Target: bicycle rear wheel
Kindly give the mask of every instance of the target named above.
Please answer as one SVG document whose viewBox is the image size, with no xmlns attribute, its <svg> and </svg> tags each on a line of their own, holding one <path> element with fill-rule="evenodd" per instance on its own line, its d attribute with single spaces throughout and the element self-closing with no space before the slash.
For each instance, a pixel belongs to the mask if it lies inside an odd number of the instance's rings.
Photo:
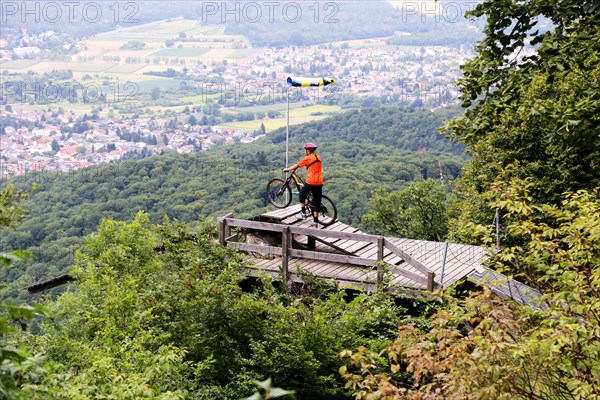
<svg viewBox="0 0 600 400">
<path fill-rule="evenodd" d="M 321 207 L 318 213 L 318 218 L 320 222 L 323 226 L 328 226 L 332 224 L 336 221 L 337 213 L 337 209 L 335 205 L 331 199 L 327 195 L 322 195 L 321 202 Z"/>
<path fill-rule="evenodd" d="M 286 185 L 284 180 L 278 178 L 274 178 L 268 182 L 266 190 L 267 192 L 267 198 L 270 203 L 274 206 L 278 208 L 283 208 L 288 207 L 292 200 L 292 195 L 290 187 Z"/>
</svg>

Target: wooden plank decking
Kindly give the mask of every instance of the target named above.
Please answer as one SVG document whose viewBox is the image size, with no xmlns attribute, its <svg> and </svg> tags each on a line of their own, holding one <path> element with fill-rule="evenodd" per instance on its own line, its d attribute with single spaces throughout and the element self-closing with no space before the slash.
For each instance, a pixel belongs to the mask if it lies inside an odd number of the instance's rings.
<svg viewBox="0 0 600 400">
<path fill-rule="evenodd" d="M 241 227 L 259 234 L 266 231 L 283 237 L 285 229 L 289 229 L 291 240 L 290 249 L 284 250 L 283 239 L 277 245 L 267 244 L 249 246 L 239 243 L 228 243 L 233 247 L 249 252 L 246 258 L 257 270 L 261 270 L 276 276 L 284 269 L 290 280 L 294 281 L 299 279 L 298 275 L 301 270 L 329 280 L 335 280 L 342 286 L 351 286 L 374 288 L 385 278 L 386 284 L 402 288 L 422 290 L 449 286 L 475 271 L 481 271 L 481 264 L 486 256 L 483 247 L 388 237 L 366 234 L 353 227 L 338 221 L 328 227 L 310 228 L 310 218 L 302 220 L 295 217 L 300 210 L 298 204 L 284 209 L 279 209 L 256 216 L 253 220 L 237 220 L 229 216 L 220 218 L 219 223 L 229 229 L 233 227 Z M 221 243 L 226 244 L 225 238 L 231 235 L 223 230 Z M 315 246 L 307 250 L 311 238 Z"/>
</svg>

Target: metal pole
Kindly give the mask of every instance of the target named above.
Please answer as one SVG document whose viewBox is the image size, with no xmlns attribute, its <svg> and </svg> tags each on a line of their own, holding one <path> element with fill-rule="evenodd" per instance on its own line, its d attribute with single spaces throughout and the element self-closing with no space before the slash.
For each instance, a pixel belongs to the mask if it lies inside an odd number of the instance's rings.
<svg viewBox="0 0 600 400">
<path fill-rule="evenodd" d="M 289 151 L 289 124 L 290 104 L 290 99 L 289 88 L 290 88 L 288 85 L 287 92 L 287 114 L 286 135 L 286 159 L 285 164 L 287 169 L 289 165 L 289 155 L 288 157 Z"/>
<path fill-rule="evenodd" d="M 446 242 L 445 245 L 443 258 L 441 272 L 440 286 L 443 288 L 444 273 L 445 269 L 447 255 L 448 247 L 448 242 Z"/>
<path fill-rule="evenodd" d="M 496 249 L 499 253 L 500 249 L 500 227 L 499 212 L 499 208 L 496 208 L 495 214 L 496 228 Z"/>
</svg>

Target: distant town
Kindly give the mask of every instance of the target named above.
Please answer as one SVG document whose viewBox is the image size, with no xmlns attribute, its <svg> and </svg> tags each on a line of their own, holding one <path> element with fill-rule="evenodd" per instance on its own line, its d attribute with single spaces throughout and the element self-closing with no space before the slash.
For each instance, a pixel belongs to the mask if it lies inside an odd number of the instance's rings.
<svg viewBox="0 0 600 400">
<path fill-rule="evenodd" d="M 230 122 L 243 113 L 257 120 L 281 116 L 281 111 L 273 115 L 265 112 L 244 112 L 244 107 L 281 102 L 286 76 L 298 74 L 318 77 L 329 76 L 338 79 L 336 89 L 323 95 L 341 94 L 349 98 L 390 98 L 396 103 L 432 109 L 442 107 L 455 100 L 457 93 L 453 83 L 460 77 L 460 65 L 475 53 L 469 48 L 444 46 L 389 46 L 381 39 L 365 39 L 363 47 L 346 43 L 277 48 L 257 48 L 247 55 L 228 62 L 203 62 L 190 57 L 130 57 L 124 60 L 114 56 L 86 56 L 85 60 L 78 60 L 78 44 L 52 31 L 32 35 L 22 28 L 13 38 L 0 40 L 0 56 L 4 61 L 33 60 L 43 62 L 56 52 L 47 50 L 64 40 L 61 65 L 80 62 L 95 63 L 139 64 L 157 69 L 159 76 L 184 80 L 199 96 L 200 106 L 191 105 L 192 109 L 204 112 L 203 100 L 215 101 L 222 112 L 220 122 Z M 68 109 L 70 103 L 50 104 L 43 110 L 28 108 L 32 101 L 17 103 L 5 103 L 0 113 L 3 122 L 0 133 L 0 179 L 38 170 L 66 171 L 106 163 L 171 152 L 198 152 L 217 145 L 250 142 L 267 133 L 263 124 L 254 130 L 226 128 L 214 120 L 195 118 L 188 110 L 173 124 L 173 111 L 168 115 L 139 115 L 124 117 L 115 111 L 109 119 L 93 113 L 93 106 L 110 105 L 108 101 L 90 106 L 90 113 L 77 113 Z M 269 98 L 272 94 L 263 89 L 257 90 L 255 82 L 280 82 L 279 99 Z M 181 37 L 181 43 L 173 39 L 169 45 L 181 51 L 192 45 Z M 237 44 L 223 43 L 230 47 Z"/>
<path fill-rule="evenodd" d="M 248 143 L 261 136 L 261 131 L 246 132 L 234 129 L 185 125 L 172 129 L 166 127 L 163 121 L 152 120 L 147 118 L 95 120 L 83 118 L 70 112 L 12 110 L 8 107 L 12 111 L 2 110 L 0 116 L 3 120 L 19 121 L 20 127 L 16 129 L 11 125 L 4 127 L 4 134 L 0 136 L 0 179 L 6 179 L 10 177 L 34 171 L 58 171 L 65 172 L 88 167 L 93 165 L 146 157 L 167 152 L 178 153 L 198 152 L 216 145 L 229 144 L 239 142 Z"/>
</svg>

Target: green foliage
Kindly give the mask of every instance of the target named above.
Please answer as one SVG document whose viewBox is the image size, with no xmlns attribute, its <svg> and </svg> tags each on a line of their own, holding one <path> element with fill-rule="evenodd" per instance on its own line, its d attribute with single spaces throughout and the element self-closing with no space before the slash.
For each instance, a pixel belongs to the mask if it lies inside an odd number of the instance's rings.
<svg viewBox="0 0 600 400">
<path fill-rule="evenodd" d="M 479 55 L 463 66 L 464 78 L 460 80 L 461 98 L 465 107 L 470 106 L 463 117 L 454 120 L 445 127 L 445 131 L 466 144 L 469 152 L 473 157 L 464 171 L 461 192 L 465 202 L 459 205 L 460 216 L 454 225 L 460 227 L 470 220 L 481 223 L 492 218 L 481 195 L 490 189 L 490 184 L 505 167 L 519 161 L 519 168 L 514 175 L 523 178 L 530 177 L 539 185 L 530 193 L 536 203 L 560 204 L 562 193 L 584 189 L 591 190 L 598 185 L 600 150 L 598 116 L 600 109 L 600 44 L 600 22 L 597 4 L 591 1 L 567 1 L 558 3 L 550 1 L 518 2 L 487 1 L 477 6 L 471 15 L 487 17 L 486 38 L 476 47 Z M 535 54 L 522 57 L 518 56 L 528 42 L 539 47 Z M 543 20 L 553 24 L 553 30 L 543 31 L 540 26 Z"/>
<path fill-rule="evenodd" d="M 5 189 L 0 192 L 0 228 L 13 227 L 20 222 L 22 218 L 25 214 L 26 210 L 22 208 L 21 203 L 28 196 L 25 192 L 16 190 L 14 185 L 7 185 Z"/>
<path fill-rule="evenodd" d="M 363 219 L 364 225 L 386 235 L 397 235 L 407 238 L 437 241 L 444 241 L 448 231 L 448 214 L 446 208 L 446 195 L 440 182 L 432 179 L 414 182 L 404 190 L 389 193 L 385 188 L 378 189 L 373 195 L 370 209 Z"/>
<path fill-rule="evenodd" d="M 132 41 L 129 41 L 124 44 L 119 48 L 122 50 L 141 50 L 145 47 L 145 43 L 141 41 L 137 41 L 136 40 Z"/>
<path fill-rule="evenodd" d="M 45 308 L 40 305 L 31 306 L 23 305 L 19 306 L 0 303 L 0 399 L 29 400 L 35 393 L 45 393 L 44 389 L 37 384 L 49 372 L 43 356 L 39 354 L 32 355 L 25 346 L 19 346 L 18 341 L 13 336 L 19 331 L 18 327 L 25 329 L 29 321 L 33 320 L 36 316 L 47 315 Z"/>
<path fill-rule="evenodd" d="M 275 288 L 271 277 L 264 276 L 252 292 L 243 292 L 239 286 L 247 274 L 241 255 L 215 243 L 215 225 L 202 222 L 195 231 L 182 224 L 164 219 L 161 225 L 149 225 L 149 215 L 140 212 L 130 224 L 104 219 L 96 232 L 87 238 L 83 250 L 77 254 L 72 272 L 79 280 L 49 306 L 54 317 L 41 325 L 39 334 L 26 336 L 21 339 L 54 363 L 53 371 L 37 383 L 55 399 L 76 399 L 90 397 L 184 399 L 238 399 L 254 391 L 255 383 L 270 377 L 280 386 L 295 391 L 299 398 L 324 399 L 348 399 L 335 372 L 339 367 L 338 351 L 361 343 L 382 346 L 395 331 L 404 310 L 394 305 L 393 298 L 384 293 L 362 294 L 350 301 L 345 300 L 343 292 L 332 290 L 321 298 L 293 297 Z M 266 393 L 272 397 L 285 392 L 271 388 Z"/>
<path fill-rule="evenodd" d="M 43 358 L 39 355 L 31 355 L 24 346 L 19 346 L 13 337 L 14 333 L 18 331 L 17 327 L 25 329 L 29 321 L 40 315 L 46 315 L 46 309 L 40 305 L 31 306 L 23 305 L 9 305 L 0 302 L 0 399 L 28 399 L 39 390 L 34 383 L 38 381 L 48 371 L 43 365 Z M 10 184 L 6 189 L 0 192 L 0 231 L 13 226 L 18 223 L 25 212 L 20 203 L 28 194 L 16 191 Z M 0 260 L 7 268 L 12 263 L 25 258 L 26 252 L 16 250 L 11 252 L 0 252 Z"/>
<path fill-rule="evenodd" d="M 506 248 L 489 261 L 495 266 L 503 268 L 527 266 L 538 287 L 547 289 L 537 308 L 499 300 L 488 291 L 470 296 L 463 301 L 447 298 L 450 304 L 431 317 L 427 327 L 420 329 L 412 325 L 402 325 L 397 341 L 375 354 L 362 347 L 357 352 L 347 351 L 342 353 L 348 364 L 339 370 L 358 399 L 387 399 L 396 398 L 419 399 L 435 396 L 456 399 L 600 399 L 600 340 L 597 333 L 600 328 L 599 310 L 600 278 L 600 200 L 599 193 L 582 191 L 567 196 L 560 207 L 553 205 L 532 205 L 527 198 L 527 184 L 516 180 L 508 185 L 510 194 L 505 196 L 499 205 L 516 221 L 510 228 L 512 234 L 524 238 L 526 245 Z"/>
</svg>

